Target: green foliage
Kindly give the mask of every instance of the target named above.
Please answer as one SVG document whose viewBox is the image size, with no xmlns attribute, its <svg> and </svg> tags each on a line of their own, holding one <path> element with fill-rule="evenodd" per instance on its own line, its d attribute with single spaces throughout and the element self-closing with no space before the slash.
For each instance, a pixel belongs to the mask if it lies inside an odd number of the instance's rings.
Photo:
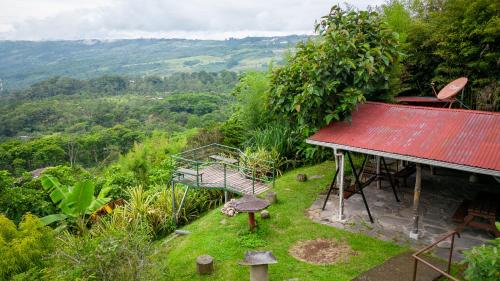
<svg viewBox="0 0 500 281">
<path fill-rule="evenodd" d="M 18 227 L 11 221 L 4 216 L 0 214 L 0 280 L 6 280 L 15 275 L 29 270 L 35 268 L 44 266 L 44 256 L 51 252 L 54 247 L 54 237 L 51 229 L 43 226 L 36 216 L 27 213 L 23 218 Z"/>
<path fill-rule="evenodd" d="M 151 264 L 150 255 L 154 254 L 151 250 L 154 239 L 162 237 L 172 232 L 175 228 L 172 212 L 172 194 L 170 189 L 166 190 L 164 185 L 157 185 L 147 190 L 140 186 L 127 189 L 127 200 L 124 206 L 117 206 L 110 215 L 99 218 L 89 231 L 84 232 L 80 235 L 74 235 L 68 232 L 63 234 L 50 258 L 50 267 L 44 270 L 45 278 L 51 280 L 73 280 L 77 279 L 104 280 L 147 280 L 153 278 L 157 280 L 158 276 L 151 276 L 159 271 L 163 274 L 166 269 L 156 264 Z M 197 190 L 190 192 L 186 198 L 185 205 L 178 217 L 179 224 L 185 224 L 195 219 L 208 209 L 221 204 L 222 192 L 218 191 Z M 180 200 L 183 195 L 182 189 L 175 194 L 176 200 Z"/>
<path fill-rule="evenodd" d="M 40 220 L 46 225 L 51 224 L 51 223 L 68 219 L 70 222 L 75 223 L 79 231 L 84 232 L 86 229 L 86 215 L 90 215 L 105 204 L 110 201 L 110 198 L 105 197 L 107 191 L 106 189 L 102 189 L 97 197 L 94 196 L 95 184 L 90 180 L 76 182 L 74 186 L 63 185 L 55 178 L 49 175 L 44 175 L 42 178 L 42 187 L 49 192 L 51 200 L 55 203 L 62 213 L 45 216 Z"/>
<path fill-rule="evenodd" d="M 283 159 L 277 150 L 268 150 L 264 147 L 258 147 L 254 149 L 247 147 L 244 152 L 240 159 L 240 165 L 243 170 L 242 171 L 250 177 L 254 175 L 259 178 L 264 179 L 269 178 L 273 176 L 273 168 L 278 169 L 283 166 Z M 279 170 L 276 171 L 280 174 Z"/>
<path fill-rule="evenodd" d="M 465 257 L 463 263 L 467 265 L 467 268 L 464 273 L 466 280 L 478 280 L 491 281 L 500 279 L 500 238 L 497 238 L 488 245 L 484 245 L 478 246 L 464 252 Z"/>
<path fill-rule="evenodd" d="M 48 280 L 143 280 L 145 272 L 151 265 L 147 256 L 151 246 L 151 242 L 148 229 L 146 225 L 136 222 L 115 223 L 113 219 L 109 221 L 105 220 L 94 226 L 92 230 L 82 236 L 75 236 L 67 232 L 63 234 L 59 240 L 56 248 L 49 261 L 51 266 L 45 270 L 45 278 Z"/>
<path fill-rule="evenodd" d="M 146 187 L 157 185 L 164 185 L 168 183 L 171 177 L 173 170 L 173 164 L 170 159 L 169 155 L 180 152 L 182 148 L 186 145 L 186 139 L 189 135 L 189 133 L 170 136 L 164 133 L 154 133 L 151 137 L 146 139 L 141 143 L 136 143 L 131 151 L 124 155 L 120 156 L 117 162 L 107 167 L 104 172 L 103 188 L 109 190 L 109 196 L 116 198 L 127 198 L 127 189 L 139 185 Z"/>
<path fill-rule="evenodd" d="M 251 231 L 253 232 L 246 231 L 239 233 L 238 240 L 239 243 L 241 247 L 249 249 L 253 249 L 258 248 L 265 247 L 267 243 L 266 242 L 265 237 L 269 234 L 265 232 L 260 228 L 256 230 L 258 231 Z"/>
<path fill-rule="evenodd" d="M 52 213 L 55 211 L 55 207 L 50 201 L 45 191 L 42 190 L 37 181 L 30 178 L 21 187 L 16 185 L 18 180 L 10 175 L 9 171 L 0 171 L 0 212 L 12 220 L 17 223 L 20 222 L 24 214 L 29 212 L 39 216 L 44 216 Z"/>
<path fill-rule="evenodd" d="M 300 143 L 300 136 L 295 132 L 292 129 L 288 124 L 280 122 L 274 122 L 262 128 L 254 130 L 249 138 L 245 141 L 244 146 L 254 151 L 264 148 L 269 151 L 272 151 L 275 155 L 269 160 L 274 161 L 277 169 L 284 170 L 297 165 L 300 160 L 297 154 L 297 147 Z M 265 159 L 270 158 L 265 156 Z"/>
<path fill-rule="evenodd" d="M 368 99 L 382 99 L 387 98 L 391 68 L 393 68 L 399 57 L 398 35 L 392 32 L 377 13 L 364 11 L 345 11 L 334 5 L 328 15 L 324 16 L 315 28 L 319 35 L 317 39 L 298 44 L 296 52 L 285 66 L 275 69 L 271 78 L 270 101 L 272 109 L 277 114 L 277 119 L 290 122 L 305 138 L 332 120 L 340 120 L 348 116 L 358 103 Z"/>
<path fill-rule="evenodd" d="M 187 142 L 187 149 L 196 148 L 207 145 L 215 143 L 222 143 L 224 138 L 224 136 L 219 127 L 217 126 L 218 127 L 208 128 L 210 129 L 204 128 L 200 129 L 193 135 L 188 137 Z"/>
<path fill-rule="evenodd" d="M 4 170 L 0 170 L 0 192 L 3 192 L 5 189 L 14 185 L 14 179 L 11 177 L 9 172 Z"/>
<path fill-rule="evenodd" d="M 409 29 L 411 26 L 412 19 L 409 11 L 405 5 L 407 1 L 397 0 L 388 0 L 383 6 L 382 4 L 381 10 L 386 21 L 392 29 L 394 31 L 398 33 L 400 42 L 404 45 L 409 34 Z"/>
<path fill-rule="evenodd" d="M 245 129 L 242 123 L 236 115 L 232 115 L 227 121 L 222 124 L 220 129 L 223 135 L 224 135 L 223 144 L 230 146 L 236 147 L 240 147 L 245 140 L 248 133 Z"/>
<path fill-rule="evenodd" d="M 433 95 L 430 85 L 431 81 L 435 81 L 438 89 L 460 76 L 465 76 L 469 78 L 469 84 L 464 98 L 467 104 L 473 108 L 495 111 L 500 107 L 500 93 L 497 79 L 500 75 L 497 59 L 500 54 L 499 42 L 500 38 L 499 17 L 500 4 L 496 1 L 482 0 L 474 0 L 470 1 L 462 0 L 418 0 L 413 1 L 390 1 L 384 8 L 385 16 L 392 28 L 400 33 L 407 40 L 404 45 L 405 58 L 403 62 L 404 66 L 402 81 L 409 94 Z M 412 16 L 408 23 L 408 15 Z"/>
<path fill-rule="evenodd" d="M 269 81 L 268 74 L 264 72 L 249 72 L 240 77 L 239 81 L 232 93 L 237 99 L 237 116 L 245 130 L 253 130 L 263 125 L 268 123 L 271 117 L 268 109 L 269 101 L 268 103 Z"/>
</svg>

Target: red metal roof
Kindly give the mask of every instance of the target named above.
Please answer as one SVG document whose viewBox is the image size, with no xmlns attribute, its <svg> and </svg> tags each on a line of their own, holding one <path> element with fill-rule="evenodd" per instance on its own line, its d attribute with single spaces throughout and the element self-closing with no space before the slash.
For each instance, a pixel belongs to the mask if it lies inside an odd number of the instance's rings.
<svg viewBox="0 0 500 281">
<path fill-rule="evenodd" d="M 360 105 L 352 114 L 352 123 L 344 122 L 333 122 L 321 129 L 308 139 L 308 143 L 378 155 L 385 154 L 409 157 L 417 162 L 441 165 L 448 163 L 454 168 L 473 167 L 478 169 L 472 171 L 500 176 L 500 113 L 476 111 L 422 107 L 369 102 Z M 404 157 L 393 157 L 402 159 Z"/>
</svg>

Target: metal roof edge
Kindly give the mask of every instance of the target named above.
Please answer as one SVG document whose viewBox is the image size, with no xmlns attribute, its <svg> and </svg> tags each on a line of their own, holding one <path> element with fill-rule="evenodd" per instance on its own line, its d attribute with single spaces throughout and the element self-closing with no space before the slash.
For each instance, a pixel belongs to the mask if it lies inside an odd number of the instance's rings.
<svg viewBox="0 0 500 281">
<path fill-rule="evenodd" d="M 330 148 L 350 151 L 379 156 L 417 163 L 459 170 L 494 176 L 496 177 L 500 177 L 500 171 L 498 170 L 485 169 L 472 166 L 463 165 L 457 164 L 441 161 L 424 158 L 420 158 L 411 156 L 392 153 L 349 146 L 332 143 L 318 141 L 307 139 L 306 143 Z"/>
<path fill-rule="evenodd" d="M 462 112 L 472 114 L 482 114 L 487 115 L 500 116 L 500 112 L 484 111 L 478 110 L 474 110 L 450 108 L 429 107 L 419 106 L 410 105 L 398 104 L 389 103 L 376 101 L 367 101 L 364 103 L 358 104 L 358 106 L 364 104 L 370 104 L 377 105 L 394 107 L 403 108 L 423 110 L 439 111 L 454 112 Z"/>
</svg>

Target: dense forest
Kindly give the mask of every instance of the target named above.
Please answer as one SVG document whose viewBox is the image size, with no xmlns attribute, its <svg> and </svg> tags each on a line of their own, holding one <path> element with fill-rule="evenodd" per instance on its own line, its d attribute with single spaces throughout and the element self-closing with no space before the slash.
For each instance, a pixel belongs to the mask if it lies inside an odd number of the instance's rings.
<svg viewBox="0 0 500 281">
<path fill-rule="evenodd" d="M 188 195 L 177 226 L 173 223 L 172 196 L 179 201 L 183 195 L 164 188 L 172 176 L 174 165 L 170 155 L 193 147 L 216 142 L 240 148 L 246 154 L 273 161 L 280 172 L 332 158 L 331 151 L 308 145 L 303 141 L 321 127 L 334 120 L 347 120 L 358 104 L 367 100 L 391 102 L 396 95 L 433 95 L 429 84 L 434 81 L 439 88 L 459 76 L 467 76 L 471 82 L 466 89 L 465 103 L 473 109 L 498 111 L 500 107 L 498 80 L 500 76 L 498 64 L 500 39 L 499 4 L 485 0 L 392 1 L 370 11 L 360 11 L 334 6 L 315 26 L 316 36 L 295 42 L 294 51 L 284 56 L 282 65 L 273 65 L 266 56 L 266 71 L 237 73 L 228 71 L 176 73 L 166 76 L 147 70 L 86 78 L 72 73 L 37 82 L 23 89 L 11 90 L 0 95 L 0 254 L 0 280 L 152 280 L 170 274 L 156 245 L 179 225 L 188 223 L 222 202 L 223 194 L 219 191 L 196 190 Z M 96 220 L 96 211 L 109 202 L 123 202 L 109 215 Z M 19 78 L 19 85 L 39 79 Z M 219 44 L 240 44 L 236 39 Z M 119 41 L 113 44 L 139 43 Z M 96 62 L 89 58 L 89 66 Z M 117 65 L 125 64 L 111 59 Z"/>
</svg>

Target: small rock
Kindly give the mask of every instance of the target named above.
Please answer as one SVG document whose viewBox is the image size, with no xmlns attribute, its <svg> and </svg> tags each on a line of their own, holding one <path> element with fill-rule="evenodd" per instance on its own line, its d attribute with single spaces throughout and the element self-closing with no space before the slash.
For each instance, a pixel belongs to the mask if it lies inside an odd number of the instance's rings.
<svg viewBox="0 0 500 281">
<path fill-rule="evenodd" d="M 234 199 L 229 200 L 231 201 L 226 202 L 221 210 L 222 213 L 230 217 L 234 216 L 238 213 L 235 208 L 236 200 Z"/>
<path fill-rule="evenodd" d="M 264 210 L 262 211 L 261 211 L 260 215 L 262 219 L 269 219 L 270 217 L 270 215 L 269 211 L 265 210 Z"/>
<path fill-rule="evenodd" d="M 270 192 L 266 194 L 266 200 L 271 204 L 273 204 L 277 202 L 277 194 L 274 192 Z"/>
<path fill-rule="evenodd" d="M 307 175 L 305 174 L 298 174 L 296 178 L 298 180 L 296 181 L 303 182 L 307 181 Z"/>
</svg>

